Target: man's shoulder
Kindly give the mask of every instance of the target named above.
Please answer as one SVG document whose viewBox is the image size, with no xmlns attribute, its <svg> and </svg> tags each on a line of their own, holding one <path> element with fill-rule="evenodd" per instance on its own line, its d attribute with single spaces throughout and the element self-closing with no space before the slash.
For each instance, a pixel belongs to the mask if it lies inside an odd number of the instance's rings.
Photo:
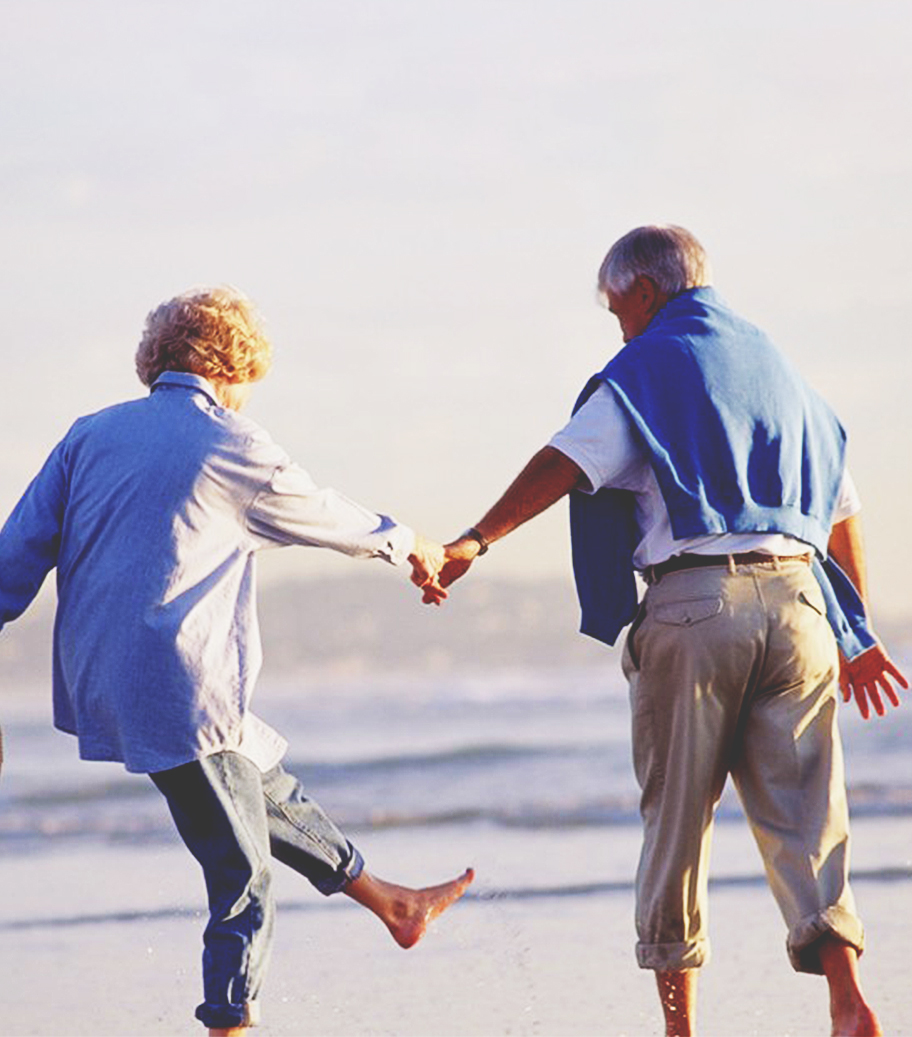
<svg viewBox="0 0 912 1037">
<path fill-rule="evenodd" d="M 710 370 L 771 365 L 783 369 L 789 366 L 781 353 L 763 330 L 736 312 L 715 292 L 673 299 L 642 333 L 629 341 L 607 364 L 603 374 L 609 381 L 613 378 L 657 379 L 666 384 L 677 379 L 688 379 Z"/>
<path fill-rule="evenodd" d="M 736 310 L 714 289 L 707 287 L 687 291 L 671 299 L 640 335 L 628 344 L 645 343 L 656 345 L 724 338 L 769 340 L 766 333 Z"/>
</svg>

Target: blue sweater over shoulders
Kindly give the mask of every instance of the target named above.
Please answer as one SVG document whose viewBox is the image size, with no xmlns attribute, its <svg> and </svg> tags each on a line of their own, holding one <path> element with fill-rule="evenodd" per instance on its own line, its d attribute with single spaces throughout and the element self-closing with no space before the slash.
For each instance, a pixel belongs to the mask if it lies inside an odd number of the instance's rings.
<svg viewBox="0 0 912 1037">
<path fill-rule="evenodd" d="M 761 331 L 731 311 L 711 287 L 688 290 L 668 302 L 641 335 L 634 338 L 586 385 L 574 409 L 578 409 L 601 382 L 610 385 L 652 464 L 676 540 L 720 533 L 777 533 L 792 536 L 815 547 L 815 572 L 827 599 L 828 615 L 845 656 L 851 658 L 875 642 L 864 622 L 864 610 L 850 582 L 827 556 L 827 545 L 845 460 L 845 433 L 834 414 Z M 632 557 L 639 539 L 632 493 L 602 489 L 595 494 L 571 493 L 571 526 L 575 577 L 583 614 L 581 631 L 611 644 L 638 608 Z"/>
</svg>

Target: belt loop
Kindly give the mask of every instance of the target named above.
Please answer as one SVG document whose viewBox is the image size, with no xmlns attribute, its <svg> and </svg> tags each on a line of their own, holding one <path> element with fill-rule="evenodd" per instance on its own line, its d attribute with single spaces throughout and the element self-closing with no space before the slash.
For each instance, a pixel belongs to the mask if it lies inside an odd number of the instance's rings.
<svg viewBox="0 0 912 1037">
<path fill-rule="evenodd" d="M 727 557 L 727 561 L 729 573 L 733 575 L 736 573 L 736 564 L 735 559 L 733 555 L 729 554 Z"/>
</svg>

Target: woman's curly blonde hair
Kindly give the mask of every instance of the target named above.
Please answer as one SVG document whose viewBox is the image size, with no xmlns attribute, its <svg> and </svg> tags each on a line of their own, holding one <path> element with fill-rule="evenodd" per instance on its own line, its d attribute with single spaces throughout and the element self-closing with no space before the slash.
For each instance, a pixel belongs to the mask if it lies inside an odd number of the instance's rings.
<svg viewBox="0 0 912 1037">
<path fill-rule="evenodd" d="M 252 303 L 235 289 L 220 287 L 186 292 L 160 305 L 149 313 L 135 359 L 137 373 L 143 384 L 150 386 L 164 370 L 193 373 L 212 381 L 236 384 L 257 381 L 265 376 L 271 364 L 271 347 Z"/>
</svg>

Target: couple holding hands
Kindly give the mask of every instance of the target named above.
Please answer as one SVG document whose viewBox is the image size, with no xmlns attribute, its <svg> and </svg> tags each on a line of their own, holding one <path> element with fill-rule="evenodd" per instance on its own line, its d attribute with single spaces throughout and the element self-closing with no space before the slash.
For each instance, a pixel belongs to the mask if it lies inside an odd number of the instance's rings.
<svg viewBox="0 0 912 1037">
<path fill-rule="evenodd" d="M 474 877 L 471 868 L 452 881 L 418 890 L 387 883 L 366 870 L 361 855 L 281 764 L 287 743 L 248 709 L 261 658 L 255 599 L 255 556 L 264 548 L 298 544 L 409 565 L 426 604 L 438 604 L 488 546 L 569 494 L 574 567 L 584 632 L 611 644 L 629 623 L 622 665 L 631 687 L 634 765 L 641 788 L 644 842 L 637 882 L 637 962 L 655 971 L 668 1034 L 694 1032 L 697 970 L 707 957 L 706 912 L 709 838 L 715 805 L 729 775 L 736 785 L 788 929 L 788 953 L 794 968 L 827 976 L 834 1033 L 879 1033 L 879 1024 L 857 981 L 863 935 L 848 883 L 848 818 L 835 709 L 838 688 L 867 716 L 899 702 L 894 684 L 906 683 L 869 628 L 857 494 L 845 464 L 845 434 L 834 415 L 757 328 L 737 316 L 710 286 L 709 260 L 693 235 L 678 226 L 648 226 L 631 231 L 612 246 L 598 273 L 599 291 L 620 324 L 626 346 L 584 387 L 569 424 L 535 455 L 492 508 L 460 537 L 444 547 L 312 480 L 242 409 L 252 386 L 270 369 L 270 346 L 248 301 L 230 289 L 189 292 L 149 313 L 135 362 L 149 395 L 79 419 L 52 452 L 0 532 L 0 627 L 24 612 L 52 567 L 58 572 L 53 681 L 55 726 L 77 736 L 82 759 L 120 761 L 132 772 L 147 774 L 163 794 L 181 837 L 204 871 L 209 905 L 203 957 L 203 999 L 195 1015 L 213 1034 L 240 1033 L 254 1023 L 272 938 L 271 857 L 295 869 L 326 895 L 341 891 L 376 914 L 403 948 L 418 942 L 429 922 L 462 896 Z M 648 584 L 639 602 L 635 572 Z"/>
</svg>

